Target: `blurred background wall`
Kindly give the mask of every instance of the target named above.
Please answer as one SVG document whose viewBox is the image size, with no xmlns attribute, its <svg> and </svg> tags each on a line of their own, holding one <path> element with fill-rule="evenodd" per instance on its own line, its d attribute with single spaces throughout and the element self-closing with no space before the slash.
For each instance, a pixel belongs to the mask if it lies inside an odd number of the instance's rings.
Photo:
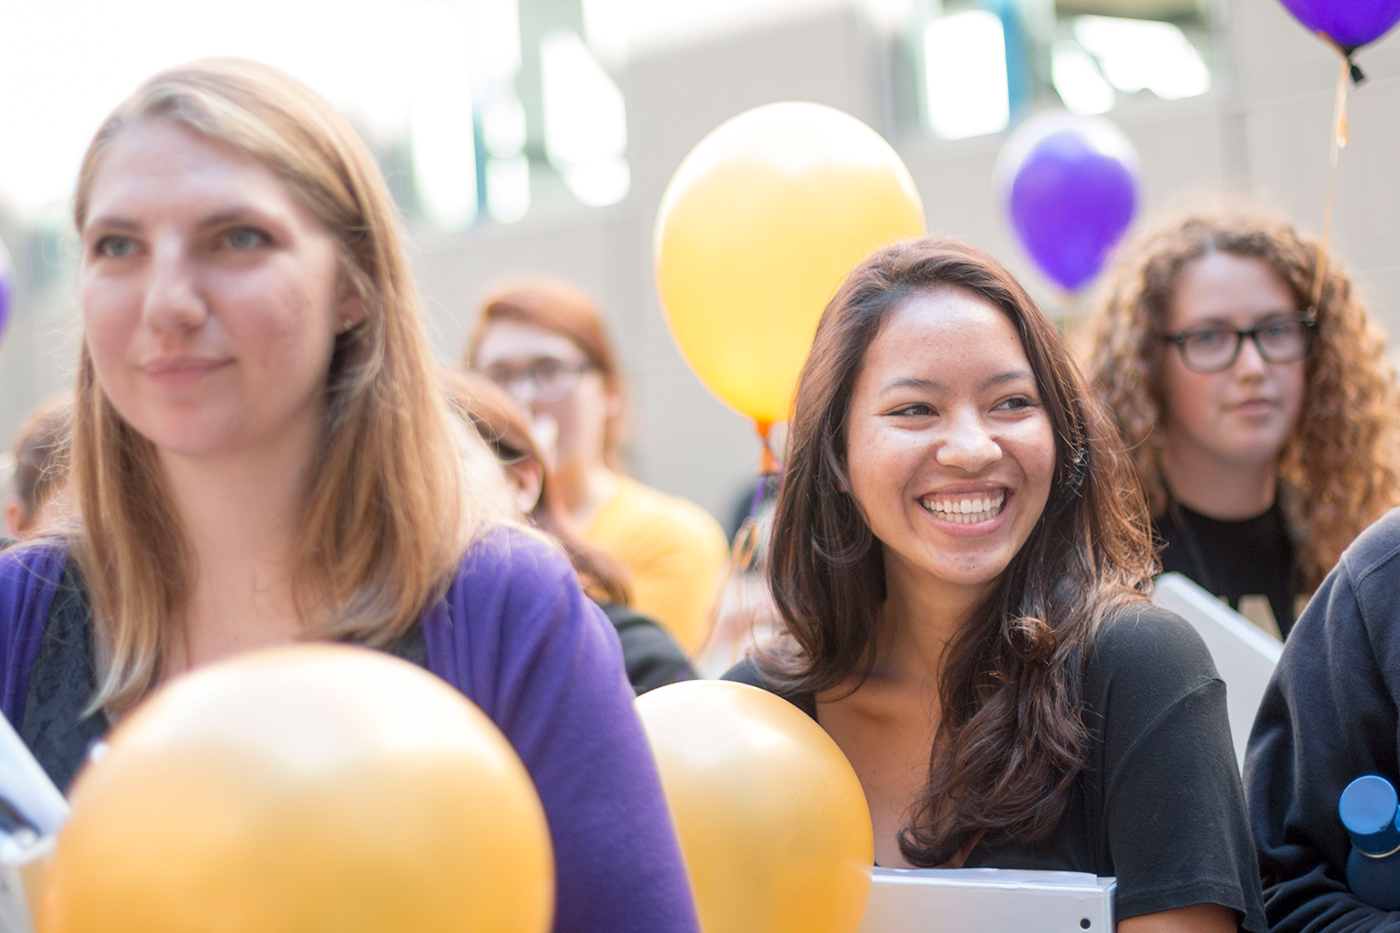
<svg viewBox="0 0 1400 933">
<path fill-rule="evenodd" d="M 726 521 L 757 465 L 758 445 L 748 421 L 723 406 L 693 377 L 671 342 L 655 292 L 651 263 L 652 227 L 665 184 L 689 149 L 720 122 L 750 107 L 781 100 L 810 100 L 848 111 L 884 134 L 906 160 L 922 196 L 931 232 L 963 238 L 1005 260 L 1056 314 L 1073 315 L 1084 300 L 1057 294 L 1031 269 L 1010 235 L 993 196 L 993 165 L 1007 131 L 1031 113 L 1065 107 L 1104 114 L 1124 129 L 1142 156 L 1146 216 L 1175 202 L 1225 191 L 1245 191 L 1278 207 L 1311 231 L 1321 228 L 1337 58 L 1271 0 L 812 0 L 718 1 L 680 14 L 681 0 L 473 0 L 415 3 L 430 38 L 405 39 L 411 55 L 382 81 L 418 67 L 399 119 L 382 100 L 379 113 L 335 90 L 327 74 L 298 71 L 308 48 L 291 41 L 272 50 L 170 38 L 142 70 L 84 96 L 103 101 L 82 135 L 64 137 L 50 160 L 74 172 L 83 144 L 103 113 L 155 68 L 213 52 L 252 54 L 299 74 L 344 106 L 378 154 L 405 215 L 431 332 L 442 360 L 457 360 L 482 295 L 502 281 L 541 274 L 576 282 L 595 297 L 611 322 L 630 380 L 634 419 L 630 466 L 646 482 L 693 499 Z M 31 195 L 36 171 L 3 156 L 9 147 L 47 145 L 41 134 L 17 138 L 0 104 L 0 238 L 13 254 L 17 292 L 10 330 L 0 343 L 0 443 L 6 445 L 31 405 L 68 385 L 76 352 L 75 247 L 60 198 Z M 1394 333 L 1400 322 L 1400 39 L 1393 34 L 1358 56 L 1370 80 L 1351 94 L 1351 144 L 1343 153 L 1331 238 L 1378 318 Z M 9 95 L 31 95 L 43 107 L 44 85 L 0 74 Z M 337 47 L 351 62 L 373 62 L 372 48 Z M 0 24 L 24 4 L 0 0 Z"/>
</svg>

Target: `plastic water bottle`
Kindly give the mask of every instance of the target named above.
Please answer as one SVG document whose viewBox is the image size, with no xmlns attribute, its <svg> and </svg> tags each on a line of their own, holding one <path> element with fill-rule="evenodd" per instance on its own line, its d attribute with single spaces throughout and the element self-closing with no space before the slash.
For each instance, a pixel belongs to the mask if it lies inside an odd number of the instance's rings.
<svg viewBox="0 0 1400 933">
<path fill-rule="evenodd" d="M 1354 895 L 1372 906 L 1382 910 L 1400 910 L 1400 824 L 1400 799 L 1390 781 L 1378 775 L 1366 775 L 1351 781 L 1339 799 L 1339 814 L 1353 844 L 1347 863 L 1347 882 Z"/>
</svg>

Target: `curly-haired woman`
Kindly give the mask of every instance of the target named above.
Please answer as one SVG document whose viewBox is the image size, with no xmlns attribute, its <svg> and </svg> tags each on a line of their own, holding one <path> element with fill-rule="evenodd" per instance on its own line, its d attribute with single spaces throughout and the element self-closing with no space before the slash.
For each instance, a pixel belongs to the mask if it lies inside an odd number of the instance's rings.
<svg viewBox="0 0 1400 933">
<path fill-rule="evenodd" d="M 1115 417 L 1148 495 L 1165 570 L 1182 572 L 1263 626 L 1286 636 L 1293 623 L 1297 598 L 1314 590 L 1354 537 L 1400 500 L 1396 445 L 1400 400 L 1381 332 L 1370 321 L 1348 277 L 1335 261 L 1328 261 L 1319 301 L 1311 300 L 1320 249 L 1316 241 L 1257 208 L 1232 206 L 1176 215 L 1145 231 L 1125 248 L 1108 274 L 1093 324 L 1090 377 Z"/>
</svg>

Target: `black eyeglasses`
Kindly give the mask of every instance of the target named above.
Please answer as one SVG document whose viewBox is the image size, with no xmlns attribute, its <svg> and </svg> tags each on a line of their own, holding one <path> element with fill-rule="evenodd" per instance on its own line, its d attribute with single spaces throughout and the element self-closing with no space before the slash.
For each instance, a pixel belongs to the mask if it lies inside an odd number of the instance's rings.
<svg viewBox="0 0 1400 933">
<path fill-rule="evenodd" d="M 1162 339 L 1177 346 L 1188 369 L 1201 373 L 1215 373 L 1229 368 L 1237 360 L 1244 338 L 1252 339 L 1261 357 L 1268 362 L 1278 364 L 1296 362 L 1309 354 L 1316 321 L 1310 317 L 1268 319 L 1246 330 L 1219 325 L 1213 325 L 1162 335 Z"/>
</svg>

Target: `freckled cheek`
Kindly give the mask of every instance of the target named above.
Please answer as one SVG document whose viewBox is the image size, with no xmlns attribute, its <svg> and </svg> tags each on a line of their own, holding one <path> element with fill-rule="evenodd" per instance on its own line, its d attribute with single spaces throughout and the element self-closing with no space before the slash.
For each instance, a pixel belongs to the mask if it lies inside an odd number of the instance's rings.
<svg viewBox="0 0 1400 933">
<path fill-rule="evenodd" d="M 900 495 L 903 489 L 915 476 L 928 451 L 928 442 L 912 432 L 867 430 L 853 432 L 848 438 L 847 463 L 852 487 L 858 498 L 867 497 L 876 493 Z"/>
<path fill-rule="evenodd" d="M 316 369 L 327 368 L 333 344 L 333 331 L 323 308 L 319 308 L 302 292 L 291 290 L 272 295 L 262 292 L 254 292 L 241 302 L 236 295 L 229 295 L 219 316 L 224 328 L 236 344 L 244 360 L 285 377 L 309 368 Z"/>
<path fill-rule="evenodd" d="M 1046 420 L 1026 423 L 1022 430 L 1006 436 L 1001 442 L 1004 450 L 1016 460 L 1024 477 L 1027 491 L 1033 500 L 1047 498 L 1053 480 L 1056 463 L 1056 453 L 1053 428 Z"/>
<path fill-rule="evenodd" d="M 140 323 L 140 298 L 135 289 L 106 281 L 96 282 L 84 282 L 81 294 L 84 338 L 100 378 L 107 384 L 117 377 L 125 366 L 135 364 L 133 343 Z"/>
</svg>

